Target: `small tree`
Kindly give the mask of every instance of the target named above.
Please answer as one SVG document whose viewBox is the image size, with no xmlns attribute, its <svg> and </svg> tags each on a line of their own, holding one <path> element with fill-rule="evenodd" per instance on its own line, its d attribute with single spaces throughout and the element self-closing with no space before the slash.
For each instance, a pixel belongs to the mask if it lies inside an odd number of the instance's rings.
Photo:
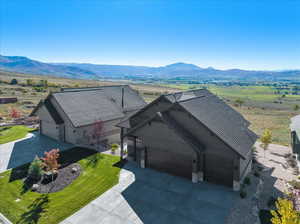
<svg viewBox="0 0 300 224">
<path fill-rule="evenodd" d="M 59 162 L 58 164 L 59 153 L 59 149 L 53 149 L 48 152 L 45 152 L 44 154 L 44 158 L 41 158 L 41 159 L 43 162 L 43 167 L 45 168 L 46 172 L 50 172 L 52 176 L 52 182 L 53 180 L 54 174 L 57 173 L 58 169 L 60 166 Z"/>
<path fill-rule="evenodd" d="M 235 102 L 238 106 L 239 105 L 240 108 L 244 103 L 245 102 L 241 99 L 236 99 Z"/>
<path fill-rule="evenodd" d="M 10 113 L 9 113 L 11 118 L 13 118 L 13 119 L 21 117 L 21 115 L 20 111 L 19 111 L 15 108 L 11 108 Z"/>
<path fill-rule="evenodd" d="M 298 111 L 300 107 L 298 106 L 300 105 L 295 104 L 293 107 L 294 111 Z"/>
<path fill-rule="evenodd" d="M 17 78 L 16 80 L 15 78 L 11 80 L 10 84 L 13 85 L 17 85 L 18 83 Z"/>
<path fill-rule="evenodd" d="M 264 158 L 265 156 L 265 152 L 268 148 L 269 145 L 272 141 L 272 133 L 269 129 L 265 129 L 263 133 L 263 134 L 260 139 L 262 143 L 262 147 L 264 150 Z"/>
<path fill-rule="evenodd" d="M 43 174 L 43 170 L 42 168 L 43 166 L 43 162 L 36 156 L 35 158 L 30 165 L 28 172 L 28 177 L 33 180 L 39 180 Z"/>
<path fill-rule="evenodd" d="M 277 202 L 275 203 L 276 207 L 276 210 L 272 210 L 271 213 L 273 217 L 271 218 L 272 224 L 300 224 L 300 217 L 298 213 L 294 210 L 293 204 L 290 200 L 286 199 L 278 198 Z"/>
</svg>

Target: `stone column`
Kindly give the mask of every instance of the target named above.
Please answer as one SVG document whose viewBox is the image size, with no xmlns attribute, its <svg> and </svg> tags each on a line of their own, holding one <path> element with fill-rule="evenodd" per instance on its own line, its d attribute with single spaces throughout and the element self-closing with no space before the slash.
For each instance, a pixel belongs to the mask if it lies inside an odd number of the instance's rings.
<svg viewBox="0 0 300 224">
<path fill-rule="evenodd" d="M 194 183 L 198 183 L 198 162 L 196 158 L 194 161 L 193 159 L 192 170 L 192 182 Z"/>
<path fill-rule="evenodd" d="M 200 181 L 200 182 L 204 181 L 204 153 L 202 152 L 198 154 L 198 162 L 199 160 L 198 165 L 198 181 Z"/>
<path fill-rule="evenodd" d="M 140 154 L 140 166 L 141 168 L 145 168 L 145 148 L 142 148 Z"/>
</svg>

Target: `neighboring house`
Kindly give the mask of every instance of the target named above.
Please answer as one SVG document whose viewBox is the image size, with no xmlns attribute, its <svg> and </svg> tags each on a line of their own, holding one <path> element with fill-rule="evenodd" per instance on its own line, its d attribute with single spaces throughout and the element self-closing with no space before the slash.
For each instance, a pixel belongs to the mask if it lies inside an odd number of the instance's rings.
<svg viewBox="0 0 300 224">
<path fill-rule="evenodd" d="M 15 97 L 9 97 L 5 98 L 0 98 L 0 104 L 2 104 L 15 103 L 19 100 Z"/>
<path fill-rule="evenodd" d="M 127 115 L 136 111 L 146 105 L 145 101 L 140 97 L 138 93 L 127 85 L 119 85 L 117 86 L 89 87 L 90 88 L 73 88 L 63 89 L 59 92 L 49 94 L 47 98 L 39 103 L 37 107 L 32 111 L 31 116 L 38 116 L 40 120 L 40 133 L 63 142 L 71 143 L 73 144 L 93 147 L 95 143 L 93 140 L 95 137 L 96 124 L 101 122 L 101 142 L 109 143 L 120 142 L 120 129 L 115 126 L 123 118 Z"/>
<path fill-rule="evenodd" d="M 133 160 L 140 164 L 141 167 L 148 167 L 184 177 L 189 178 L 194 182 L 202 181 L 206 181 L 231 187 L 235 190 L 239 190 L 241 182 L 251 169 L 253 153 L 252 147 L 257 139 L 257 135 L 248 128 L 250 124 L 244 117 L 216 96 L 204 89 L 162 95 L 139 111 L 128 118 L 122 120 L 118 125 L 124 129 L 123 139 L 127 141 L 128 147 L 128 158 Z"/>
<path fill-rule="evenodd" d="M 294 154 L 295 155 L 298 162 L 298 166 L 300 167 L 300 115 L 298 115 L 291 118 L 290 131 L 291 129 L 291 142 L 292 150 Z"/>
</svg>

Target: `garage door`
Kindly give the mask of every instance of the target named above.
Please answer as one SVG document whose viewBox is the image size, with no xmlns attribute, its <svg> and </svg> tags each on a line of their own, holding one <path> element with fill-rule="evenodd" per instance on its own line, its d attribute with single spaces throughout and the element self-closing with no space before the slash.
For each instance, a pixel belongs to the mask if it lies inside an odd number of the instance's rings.
<svg viewBox="0 0 300 224">
<path fill-rule="evenodd" d="M 51 122 L 40 121 L 40 126 L 41 132 L 42 134 L 54 139 L 59 140 L 59 128 L 57 128 L 56 124 L 50 123 Z"/>
<path fill-rule="evenodd" d="M 171 151 L 156 149 L 151 148 L 147 148 L 146 153 L 147 160 L 146 166 L 160 171 L 169 173 L 173 175 L 179 176 L 191 179 L 192 177 L 192 160 L 191 156 L 184 155 L 176 153 Z"/>
<path fill-rule="evenodd" d="M 231 160 L 225 159 L 221 157 L 214 155 L 205 155 L 204 178 L 207 181 L 212 183 L 225 185 L 231 187 L 232 187 L 233 179 L 233 161 Z"/>
</svg>

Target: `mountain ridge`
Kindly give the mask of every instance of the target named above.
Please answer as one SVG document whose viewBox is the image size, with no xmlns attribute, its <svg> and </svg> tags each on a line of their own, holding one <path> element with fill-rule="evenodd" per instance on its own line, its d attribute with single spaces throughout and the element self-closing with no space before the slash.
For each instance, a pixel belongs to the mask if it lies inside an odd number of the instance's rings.
<svg viewBox="0 0 300 224">
<path fill-rule="evenodd" d="M 239 79 L 243 80 L 248 79 L 254 79 L 262 80 L 275 79 L 287 77 L 294 78 L 298 75 L 300 78 L 300 70 L 271 71 L 249 70 L 244 70 L 235 68 L 226 70 L 216 69 L 212 67 L 203 68 L 196 65 L 182 62 L 179 62 L 163 66 L 154 67 L 148 66 L 120 65 L 97 64 L 87 63 L 45 63 L 22 56 L 6 56 L 0 55 L 0 69 L 14 72 L 18 72 L 41 75 L 50 75 L 68 78 L 91 79 L 128 78 L 133 79 L 138 78 L 151 79 L 155 78 L 156 79 L 195 79 L 199 80 L 204 79 Z"/>
</svg>

